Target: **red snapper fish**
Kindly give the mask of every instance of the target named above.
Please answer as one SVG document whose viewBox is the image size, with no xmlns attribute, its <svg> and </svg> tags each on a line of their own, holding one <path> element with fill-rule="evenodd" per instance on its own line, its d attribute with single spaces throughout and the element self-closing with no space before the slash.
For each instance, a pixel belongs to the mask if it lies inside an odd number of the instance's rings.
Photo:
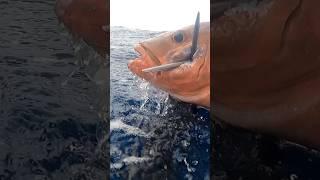
<svg viewBox="0 0 320 180">
<path fill-rule="evenodd" d="M 209 108 L 210 106 L 210 22 L 202 22 L 195 25 L 189 26 L 173 32 L 167 32 L 138 44 L 134 48 L 140 55 L 139 57 L 129 62 L 128 67 L 133 73 L 146 80 L 156 87 L 157 87 L 169 93 L 173 97 L 179 100 Z M 198 28 L 194 27 L 198 24 Z M 196 19 L 199 23 L 199 18 Z M 194 32 L 198 29 L 198 32 Z"/>
</svg>

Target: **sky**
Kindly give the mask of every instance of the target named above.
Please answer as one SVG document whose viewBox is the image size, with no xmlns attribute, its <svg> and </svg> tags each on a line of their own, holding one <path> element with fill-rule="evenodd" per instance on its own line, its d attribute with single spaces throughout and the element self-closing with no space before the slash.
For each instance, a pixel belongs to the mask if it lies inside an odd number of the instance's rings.
<svg viewBox="0 0 320 180">
<path fill-rule="evenodd" d="M 200 12 L 200 22 L 210 21 L 210 0 L 110 0 L 110 22 L 111 26 L 124 26 L 130 28 L 149 30 L 166 31 L 175 30 L 188 25 L 194 24 L 196 17 L 197 12 Z"/>
</svg>

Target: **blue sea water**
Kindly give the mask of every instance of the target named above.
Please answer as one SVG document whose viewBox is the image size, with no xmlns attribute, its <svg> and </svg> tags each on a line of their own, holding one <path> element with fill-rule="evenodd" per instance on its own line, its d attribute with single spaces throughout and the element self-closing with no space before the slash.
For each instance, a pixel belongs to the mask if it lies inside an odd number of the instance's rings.
<svg viewBox="0 0 320 180">
<path fill-rule="evenodd" d="M 110 46 L 110 93 L 111 101 L 110 110 L 111 114 L 110 127 L 110 155 L 111 165 L 110 178 L 113 180 L 132 179 L 209 179 L 210 160 L 210 124 L 209 113 L 206 109 L 196 108 L 189 104 L 178 102 L 170 98 L 167 93 L 153 87 L 149 83 L 142 80 L 133 75 L 127 68 L 127 64 L 130 59 L 134 59 L 137 55 L 133 49 L 134 44 L 149 38 L 156 36 L 162 32 L 157 32 L 133 29 L 129 29 L 124 27 L 111 27 Z"/>
</svg>

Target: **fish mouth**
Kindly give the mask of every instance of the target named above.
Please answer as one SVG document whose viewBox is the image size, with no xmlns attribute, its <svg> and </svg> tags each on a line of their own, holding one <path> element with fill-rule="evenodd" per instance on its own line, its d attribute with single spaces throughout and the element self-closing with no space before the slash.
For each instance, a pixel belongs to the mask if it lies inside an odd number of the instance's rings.
<svg viewBox="0 0 320 180">
<path fill-rule="evenodd" d="M 138 44 L 134 47 L 134 50 L 141 56 L 136 59 L 146 59 L 146 56 L 148 56 L 150 60 L 158 66 L 162 64 L 161 63 L 160 61 L 154 54 L 151 50 L 141 43 L 140 43 Z"/>
</svg>

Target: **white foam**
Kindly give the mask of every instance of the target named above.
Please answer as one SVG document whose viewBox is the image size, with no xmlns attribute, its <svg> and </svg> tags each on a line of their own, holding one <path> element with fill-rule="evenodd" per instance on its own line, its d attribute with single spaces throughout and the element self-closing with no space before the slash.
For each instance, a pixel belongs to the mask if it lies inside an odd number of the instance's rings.
<svg viewBox="0 0 320 180">
<path fill-rule="evenodd" d="M 121 119 L 117 119 L 112 121 L 111 120 L 110 127 L 110 131 L 113 131 L 122 130 L 126 132 L 126 134 L 134 135 L 136 136 L 149 137 L 149 135 L 140 129 L 136 127 L 128 125 L 122 122 Z"/>
<path fill-rule="evenodd" d="M 152 159 L 148 157 L 142 157 L 130 156 L 125 158 L 122 160 L 122 161 L 128 165 L 133 164 L 137 164 L 142 163 L 148 161 L 149 161 Z"/>
<path fill-rule="evenodd" d="M 112 163 L 111 166 L 111 170 L 120 169 L 123 167 L 123 163 Z"/>
</svg>

